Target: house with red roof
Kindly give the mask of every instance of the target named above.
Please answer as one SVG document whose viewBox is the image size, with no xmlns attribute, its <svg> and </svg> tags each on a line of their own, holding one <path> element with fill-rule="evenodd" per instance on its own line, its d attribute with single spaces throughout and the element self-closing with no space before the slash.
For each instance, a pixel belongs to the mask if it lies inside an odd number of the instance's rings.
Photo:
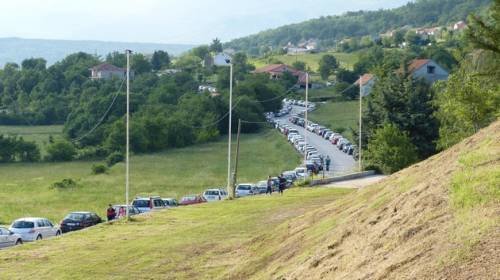
<svg viewBox="0 0 500 280">
<path fill-rule="evenodd" d="M 466 22 L 464 21 L 460 21 L 456 23 L 453 26 L 453 30 L 456 31 L 460 31 L 464 30 L 467 26 Z"/>
<path fill-rule="evenodd" d="M 292 67 L 285 64 L 272 64 L 257 69 L 252 72 L 258 74 L 264 73 L 268 74 L 271 80 L 272 79 L 279 80 L 285 72 L 288 72 L 294 76 L 297 77 L 299 86 L 301 87 L 305 87 L 306 83 L 306 73 L 302 71 L 296 69 Z M 311 83 L 309 80 L 309 87 L 311 87 Z"/>
<path fill-rule="evenodd" d="M 411 61 L 407 68 L 409 73 L 411 74 L 413 78 L 418 79 L 423 79 L 429 83 L 433 83 L 439 80 L 448 80 L 449 72 L 447 71 L 433 60 L 431 59 L 416 59 Z"/>
<path fill-rule="evenodd" d="M 114 77 L 118 78 L 119 79 L 125 79 L 126 77 L 126 69 L 115 66 L 111 64 L 106 63 L 102 63 L 104 64 L 97 65 L 89 69 L 91 72 L 91 79 L 110 79 Z M 130 74 L 131 78 L 134 76 L 134 71 L 133 73 L 132 69 Z"/>
<path fill-rule="evenodd" d="M 372 74 L 367 73 L 367 74 L 362 75 L 354 84 L 358 86 L 360 86 L 360 91 L 363 97 L 369 95 L 375 83 L 375 76 Z"/>
</svg>

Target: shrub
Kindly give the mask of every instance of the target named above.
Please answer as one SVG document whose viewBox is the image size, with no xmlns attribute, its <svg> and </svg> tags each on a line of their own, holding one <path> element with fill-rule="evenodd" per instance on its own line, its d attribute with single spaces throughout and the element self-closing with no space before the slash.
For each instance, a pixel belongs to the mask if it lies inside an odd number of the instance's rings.
<svg viewBox="0 0 500 280">
<path fill-rule="evenodd" d="M 124 155 L 120 152 L 114 152 L 109 155 L 108 156 L 106 159 L 107 166 L 110 167 L 119 162 L 125 161 L 124 160 Z"/>
<path fill-rule="evenodd" d="M 65 140 L 59 140 L 48 146 L 47 150 L 48 156 L 48 160 L 53 161 L 71 161 L 75 156 L 77 152 L 76 149 L 72 143 Z"/>
<path fill-rule="evenodd" d="M 104 148 L 100 146 L 92 146 L 90 147 L 86 147 L 79 150 L 78 151 L 76 157 L 77 160 L 85 160 L 100 159 L 105 157 L 108 153 L 108 151 Z"/>
<path fill-rule="evenodd" d="M 102 164 L 93 164 L 91 170 L 92 168 L 92 174 L 94 174 L 94 175 L 107 173 L 108 169 L 108 167 Z"/>
<path fill-rule="evenodd" d="M 67 179 L 63 179 L 62 181 L 53 183 L 50 188 L 53 189 L 67 189 L 77 187 L 78 185 L 73 179 L 69 178 Z"/>
<path fill-rule="evenodd" d="M 400 170 L 410 165 L 418 160 L 417 150 L 406 133 L 401 132 L 394 124 L 385 124 L 384 126 L 376 130 L 374 135 L 368 145 L 368 148 L 366 154 L 366 163 L 375 167 L 378 167 L 383 173 L 392 173 Z"/>
</svg>

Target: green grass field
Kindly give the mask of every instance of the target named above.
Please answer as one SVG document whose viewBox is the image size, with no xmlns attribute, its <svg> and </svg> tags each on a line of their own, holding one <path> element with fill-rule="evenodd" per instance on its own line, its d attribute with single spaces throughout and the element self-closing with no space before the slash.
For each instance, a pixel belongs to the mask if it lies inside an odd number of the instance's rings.
<svg viewBox="0 0 500 280">
<path fill-rule="evenodd" d="M 246 250 L 252 250 L 252 243 L 259 244 L 273 235 L 282 235 L 287 233 L 287 228 L 280 225 L 283 221 L 300 215 L 309 210 L 316 209 L 351 192 L 345 189 L 291 189 L 283 195 L 261 196 L 248 199 L 185 207 L 162 211 L 136 218 L 128 223 L 121 222 L 100 225 L 88 230 L 72 233 L 56 239 L 24 245 L 8 251 L 0 251 L 0 271 L 6 279 L 33 277 L 40 279 L 180 279 L 231 279 L 231 267 L 236 260 L 244 261 L 241 256 L 248 254 Z M 254 257 L 267 255 L 268 251 L 260 251 Z M 243 244 L 251 246 L 242 249 Z M 243 279 L 235 275 L 235 279 Z M 263 237 L 264 232 L 269 237 Z"/>
<path fill-rule="evenodd" d="M 262 67 L 270 63 L 270 59 L 278 60 L 286 64 L 291 65 L 296 61 L 302 61 L 306 63 L 306 67 L 310 67 L 311 70 L 315 72 L 318 71 L 319 62 L 322 56 L 326 54 L 333 54 L 337 59 L 340 63 L 340 65 L 351 70 L 353 66 L 357 61 L 357 54 L 353 53 L 324 52 L 321 53 L 312 54 L 290 55 L 278 55 L 267 58 L 250 59 L 249 62 L 257 67 L 257 68 Z"/>
<path fill-rule="evenodd" d="M 36 143 L 40 148 L 42 155 L 44 155 L 49 141 L 49 136 L 52 135 L 54 139 L 62 138 L 63 125 L 32 126 L 8 126 L 0 125 L 0 134 L 22 137 L 25 141 L 32 141 Z"/>
<path fill-rule="evenodd" d="M 357 129 L 358 125 L 359 113 L 359 101 L 346 101 L 342 102 L 334 102 L 318 103 L 318 108 L 314 111 L 309 114 L 311 120 L 327 127 L 334 130 L 339 128 L 343 128 L 346 130 L 342 134 L 346 137 L 351 141 L 354 141 L 353 136 L 350 128 Z"/>
<path fill-rule="evenodd" d="M 2 203 L 0 209 L 0 224 L 8 224 L 14 219 L 24 216 L 40 216 L 47 217 L 57 222 L 69 211 L 86 210 L 95 211 L 102 216 L 108 203 L 124 203 L 124 164 L 117 164 L 107 174 L 91 175 L 91 166 L 96 162 L 69 162 L 67 163 L 17 163 L 0 165 L 0 199 Z M 151 194 L 177 198 L 190 193 L 199 193 L 209 187 L 225 186 L 227 175 L 227 142 L 224 138 L 217 142 L 180 149 L 174 149 L 155 154 L 131 156 L 131 178 L 130 195 Z M 267 130 L 262 133 L 242 136 L 240 152 L 239 177 L 240 182 L 264 180 L 270 174 L 275 175 L 282 171 L 294 168 L 300 163 L 299 157 L 286 140 L 273 130 Z M 78 187 L 65 190 L 50 189 L 51 184 L 66 178 L 70 178 L 78 182 Z"/>
</svg>

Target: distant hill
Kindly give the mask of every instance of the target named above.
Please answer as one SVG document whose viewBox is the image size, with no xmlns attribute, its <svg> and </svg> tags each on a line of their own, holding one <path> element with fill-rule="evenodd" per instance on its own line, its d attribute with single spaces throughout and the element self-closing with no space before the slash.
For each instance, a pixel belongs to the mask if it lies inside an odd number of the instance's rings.
<svg viewBox="0 0 500 280">
<path fill-rule="evenodd" d="M 115 51 L 123 51 L 130 48 L 136 52 L 145 53 L 151 53 L 156 50 L 164 50 L 171 54 L 176 55 L 191 49 L 195 45 L 171 44 L 145 43 L 115 42 L 95 41 L 50 40 L 44 39 L 3 38 L 0 38 L 0 67 L 9 62 L 14 62 L 19 63 L 24 59 L 32 57 L 41 57 L 47 60 L 49 65 L 64 58 L 69 54 L 81 51 L 84 52 L 104 56 L 109 53 Z"/>
<path fill-rule="evenodd" d="M 311 39 L 318 39 L 323 46 L 334 46 L 336 41 L 348 37 L 356 37 L 368 35 L 376 36 L 387 31 L 405 26 L 419 27 L 428 26 L 445 26 L 467 18 L 471 12 L 486 10 L 489 6 L 492 0 L 415 0 L 401 7 L 389 10 L 367 11 L 349 12 L 342 15 L 323 17 L 264 31 L 256 34 L 234 40 L 225 44 L 226 47 L 256 55 L 260 54 L 264 48 L 271 47 L 275 48 L 284 46 L 289 42 L 296 43 Z"/>
</svg>

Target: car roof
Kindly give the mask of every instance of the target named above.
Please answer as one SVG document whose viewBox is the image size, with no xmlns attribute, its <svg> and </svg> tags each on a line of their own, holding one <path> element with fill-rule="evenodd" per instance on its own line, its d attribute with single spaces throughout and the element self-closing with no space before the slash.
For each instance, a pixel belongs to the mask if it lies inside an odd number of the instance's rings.
<svg viewBox="0 0 500 280">
<path fill-rule="evenodd" d="M 34 221 L 43 219 L 47 219 L 46 218 L 36 217 L 23 217 L 25 218 L 21 218 L 14 220 L 17 221 Z"/>
<path fill-rule="evenodd" d="M 205 192 L 208 191 L 221 191 L 221 189 L 214 188 L 212 189 L 206 189 Z"/>
</svg>

